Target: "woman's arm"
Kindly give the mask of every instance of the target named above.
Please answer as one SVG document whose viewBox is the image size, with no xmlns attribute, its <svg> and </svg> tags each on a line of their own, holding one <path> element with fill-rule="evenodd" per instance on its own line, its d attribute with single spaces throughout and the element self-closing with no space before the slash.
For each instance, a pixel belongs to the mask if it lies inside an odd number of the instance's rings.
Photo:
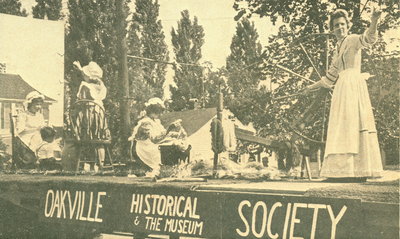
<svg viewBox="0 0 400 239">
<path fill-rule="evenodd" d="M 326 75 L 321 78 L 322 79 L 318 81 L 309 86 L 307 86 L 303 92 L 305 94 L 307 94 L 311 92 L 312 91 L 322 88 L 332 88 L 338 78 L 339 73 L 338 68 L 336 51 L 331 64 Z"/>
<path fill-rule="evenodd" d="M 369 28 L 363 33 L 365 34 L 360 35 L 358 45 L 356 45 L 360 48 L 363 47 L 367 47 L 375 43 L 378 37 L 377 30 L 378 23 L 382 12 L 381 11 L 374 8 L 371 17 L 371 22 Z"/>
</svg>

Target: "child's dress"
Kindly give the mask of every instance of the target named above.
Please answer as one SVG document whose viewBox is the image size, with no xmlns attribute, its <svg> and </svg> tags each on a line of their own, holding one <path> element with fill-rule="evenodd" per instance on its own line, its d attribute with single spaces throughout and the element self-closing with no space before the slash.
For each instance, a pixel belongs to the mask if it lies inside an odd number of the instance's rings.
<svg viewBox="0 0 400 239">
<path fill-rule="evenodd" d="M 99 140 L 106 140 L 110 139 L 110 133 L 107 122 L 104 112 L 103 100 L 105 99 L 107 93 L 107 89 L 104 85 L 100 79 L 98 84 L 94 83 L 90 83 L 82 81 L 78 91 L 77 96 L 79 100 L 91 100 L 95 103 L 87 103 L 80 113 L 78 119 L 75 124 L 75 132 L 78 132 L 76 136 L 80 139 L 88 140 L 92 139 Z"/>
<path fill-rule="evenodd" d="M 360 73 L 361 65 L 361 49 L 370 45 L 375 42 L 377 36 L 366 31 L 363 35 L 349 35 L 339 42 L 333 58 L 332 63 L 326 76 L 325 83 L 330 84 L 335 83 L 331 104 L 327 137 L 324 160 L 321 171 L 321 176 L 328 177 L 379 177 L 382 170 L 382 165 L 374 118 L 365 77 Z"/>
<path fill-rule="evenodd" d="M 38 147 L 36 151 L 36 155 L 38 160 L 39 166 L 42 169 L 52 170 L 54 169 L 58 169 L 62 166 L 57 165 L 57 161 L 59 161 L 62 159 L 56 157 L 57 151 L 60 155 L 61 150 L 59 146 L 57 145 L 56 141 L 50 142 L 43 141 Z"/>
</svg>

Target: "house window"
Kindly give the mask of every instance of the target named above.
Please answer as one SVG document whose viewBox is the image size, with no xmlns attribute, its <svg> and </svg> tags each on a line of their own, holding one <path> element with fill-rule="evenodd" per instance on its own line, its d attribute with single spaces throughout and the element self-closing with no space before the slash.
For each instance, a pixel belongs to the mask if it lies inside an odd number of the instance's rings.
<svg viewBox="0 0 400 239">
<path fill-rule="evenodd" d="M 12 113 L 13 115 L 17 115 L 25 110 L 24 109 L 24 108 L 22 103 L 18 102 L 14 103 L 13 104 L 12 109 Z"/>
<path fill-rule="evenodd" d="M 10 127 L 9 115 L 11 112 L 11 103 L 5 102 L 3 102 L 2 105 L 2 122 L 1 129 L 9 129 Z"/>
<path fill-rule="evenodd" d="M 48 104 L 44 104 L 42 110 L 43 116 L 46 122 L 47 121 L 48 123 L 49 119 L 49 106 Z"/>
</svg>

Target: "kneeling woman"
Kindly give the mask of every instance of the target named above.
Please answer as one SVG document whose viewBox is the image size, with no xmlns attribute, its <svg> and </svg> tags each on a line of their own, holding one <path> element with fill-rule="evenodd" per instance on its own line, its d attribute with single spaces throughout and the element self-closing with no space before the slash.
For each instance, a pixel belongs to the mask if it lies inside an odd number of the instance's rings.
<svg viewBox="0 0 400 239">
<path fill-rule="evenodd" d="M 145 104 L 146 108 L 146 116 L 138 122 L 137 126 L 134 129 L 130 140 L 136 140 L 136 152 L 141 161 L 146 165 L 152 170 L 152 174 L 156 175 L 159 173 L 161 162 L 161 157 L 160 152 L 158 148 L 159 144 L 164 138 L 166 134 L 166 130 L 161 123 L 160 119 L 159 119 L 165 108 L 163 103 L 161 99 L 157 98 L 152 98 Z"/>
</svg>

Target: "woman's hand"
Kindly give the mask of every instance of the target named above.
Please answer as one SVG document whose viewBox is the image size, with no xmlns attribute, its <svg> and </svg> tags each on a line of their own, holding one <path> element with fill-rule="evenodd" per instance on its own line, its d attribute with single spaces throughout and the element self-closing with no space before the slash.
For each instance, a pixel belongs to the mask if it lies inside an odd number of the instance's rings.
<svg viewBox="0 0 400 239">
<path fill-rule="evenodd" d="M 81 65 L 79 61 L 74 61 L 73 64 L 78 70 L 82 70 L 82 69 Z"/>
<path fill-rule="evenodd" d="M 320 89 L 321 88 L 332 89 L 333 85 L 326 84 L 327 80 L 325 77 L 322 77 L 322 79 L 304 88 L 300 93 L 304 95 L 308 94 L 312 92 L 314 92 Z"/>
<path fill-rule="evenodd" d="M 381 10 L 374 7 L 373 10 L 371 17 L 371 21 L 374 22 L 378 21 L 382 13 L 382 11 Z"/>
</svg>

